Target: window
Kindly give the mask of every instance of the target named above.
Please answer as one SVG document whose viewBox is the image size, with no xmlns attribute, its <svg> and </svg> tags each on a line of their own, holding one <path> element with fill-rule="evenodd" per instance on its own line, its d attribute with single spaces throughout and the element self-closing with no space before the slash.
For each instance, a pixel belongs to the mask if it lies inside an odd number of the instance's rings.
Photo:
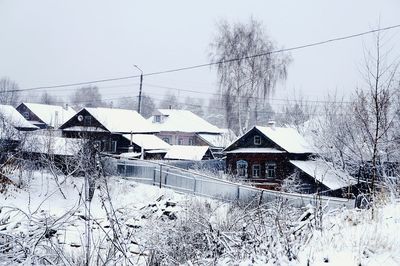
<svg viewBox="0 0 400 266">
<path fill-rule="evenodd" d="M 189 138 L 189 145 L 194 145 L 194 138 Z"/>
<path fill-rule="evenodd" d="M 184 143 L 184 142 L 183 138 L 179 138 L 178 141 L 178 145 L 183 145 Z"/>
<path fill-rule="evenodd" d="M 269 178 L 275 178 L 276 176 L 276 163 L 274 162 L 267 162 L 266 165 L 266 177 Z"/>
<path fill-rule="evenodd" d="M 84 126 L 90 126 L 91 124 L 91 116 L 84 116 Z"/>
<path fill-rule="evenodd" d="M 256 178 L 260 176 L 260 166 L 259 164 L 255 164 L 254 166 L 253 164 L 253 170 L 252 168 L 253 172 L 253 178 Z"/>
<path fill-rule="evenodd" d="M 169 144 L 170 144 L 170 139 L 168 137 L 164 137 L 163 139 L 162 137 L 162 140 Z"/>
<path fill-rule="evenodd" d="M 154 122 L 159 123 L 161 122 L 161 116 L 159 115 L 155 115 L 154 118 Z"/>
<path fill-rule="evenodd" d="M 237 175 L 240 177 L 247 177 L 247 168 L 248 164 L 247 162 L 243 160 L 239 160 L 238 162 L 237 160 Z"/>
<path fill-rule="evenodd" d="M 261 143 L 261 137 L 257 135 L 255 136 L 254 137 L 254 144 L 256 145 L 260 145 Z"/>
<path fill-rule="evenodd" d="M 111 141 L 111 152 L 115 153 L 117 149 L 117 141 Z"/>
</svg>

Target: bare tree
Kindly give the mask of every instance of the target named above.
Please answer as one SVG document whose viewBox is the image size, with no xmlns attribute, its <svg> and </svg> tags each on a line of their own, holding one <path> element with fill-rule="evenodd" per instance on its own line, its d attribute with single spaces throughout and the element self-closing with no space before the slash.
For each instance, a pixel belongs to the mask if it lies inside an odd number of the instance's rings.
<svg viewBox="0 0 400 266">
<path fill-rule="evenodd" d="M 388 153 L 389 144 L 392 142 L 391 137 L 391 130 L 397 111 L 392 105 L 395 89 L 398 89 L 398 85 L 395 81 L 399 65 L 399 61 L 390 61 L 390 53 L 383 50 L 384 44 L 381 34 L 378 32 L 375 37 L 374 49 L 365 51 L 364 78 L 366 84 L 364 88 L 357 89 L 356 94 L 356 99 L 354 106 L 355 117 L 359 123 L 359 127 L 365 144 L 369 153 L 371 171 L 370 188 L 373 197 L 375 196 L 376 184 L 379 173 L 379 166 L 385 158 Z"/>
<path fill-rule="evenodd" d="M 4 77 L 0 79 L 0 103 L 2 104 L 6 104 L 16 106 L 19 102 L 20 95 L 19 91 L 19 87 L 17 83 L 13 81 L 6 77 Z"/>
<path fill-rule="evenodd" d="M 73 106 L 80 107 L 103 107 L 108 106 L 103 102 L 101 93 L 99 92 L 99 88 L 96 86 L 87 86 L 85 87 L 80 88 L 73 93 L 70 99 Z"/>
<path fill-rule="evenodd" d="M 164 96 L 159 105 L 158 105 L 160 109 L 181 109 L 183 106 L 179 101 L 177 96 L 174 94 L 170 92 L 167 92 Z"/>
<path fill-rule="evenodd" d="M 204 99 L 200 98 L 198 98 L 186 97 L 185 100 L 183 109 L 188 110 L 201 117 L 204 117 L 204 112 L 203 107 L 204 103 Z"/>
<path fill-rule="evenodd" d="M 277 54 L 269 53 L 276 50 L 276 45 L 265 33 L 261 23 L 251 18 L 248 24 L 238 23 L 231 25 L 226 21 L 223 21 L 218 24 L 218 32 L 215 38 L 211 43 L 210 48 L 210 58 L 215 62 L 221 62 L 216 67 L 221 96 L 225 106 L 226 112 L 230 116 L 226 116 L 228 127 L 240 135 L 249 127 L 250 113 L 250 107 L 257 98 L 266 99 L 274 90 L 278 81 L 286 79 L 287 73 L 287 67 L 291 60 L 290 56 L 282 54 Z M 231 117 L 234 112 L 235 121 Z"/>
<path fill-rule="evenodd" d="M 51 94 L 46 91 L 44 92 L 43 92 L 40 98 L 39 103 L 47 104 L 52 105 L 60 104 L 60 100 L 59 102 L 58 98 Z"/>
<path fill-rule="evenodd" d="M 141 115 L 146 118 L 149 118 L 153 113 L 156 107 L 154 102 L 152 98 L 146 94 L 142 94 L 142 106 Z M 137 111 L 138 103 L 138 97 L 130 98 L 125 97 L 127 98 L 122 98 L 117 101 L 114 106 L 115 107 Z"/>
</svg>

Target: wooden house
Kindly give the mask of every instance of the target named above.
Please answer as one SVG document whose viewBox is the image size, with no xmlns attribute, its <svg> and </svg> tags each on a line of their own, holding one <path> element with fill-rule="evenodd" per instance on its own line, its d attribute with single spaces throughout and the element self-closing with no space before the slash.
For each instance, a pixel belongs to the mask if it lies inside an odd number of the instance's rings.
<svg viewBox="0 0 400 266">
<path fill-rule="evenodd" d="M 345 173 L 334 169 L 332 165 L 312 160 L 317 153 L 298 132 L 292 128 L 277 127 L 272 123 L 267 127 L 255 126 L 225 149 L 227 172 L 232 174 L 239 179 L 247 181 L 257 186 L 270 189 L 280 189 L 283 181 L 293 174 L 297 173 L 302 184 L 300 188 L 302 192 L 308 193 L 323 192 L 327 195 L 340 195 L 342 192 L 342 188 L 350 186 L 355 184 L 355 180 Z"/>
<path fill-rule="evenodd" d="M 201 118 L 188 110 L 166 109 L 158 109 L 148 120 L 153 123 L 158 132 L 156 135 L 166 142 L 172 145 L 204 146 L 209 146 L 213 152 L 222 151 L 225 146 L 229 141 L 225 141 L 229 137 L 231 137 L 230 133 L 220 129 Z"/>
<path fill-rule="evenodd" d="M 152 124 L 135 111 L 131 110 L 108 108 L 84 108 L 63 124 L 60 128 L 64 137 L 73 138 L 87 138 L 97 142 L 103 152 L 118 154 L 137 151 L 139 153 L 142 149 L 139 144 L 140 140 L 135 143 L 129 135 L 144 134 L 151 135 L 156 132 L 156 131 Z M 159 149 L 164 149 L 166 145 L 161 145 Z"/>
<path fill-rule="evenodd" d="M 63 106 L 42 104 L 34 103 L 21 103 L 16 109 L 25 119 L 29 121 L 34 125 L 42 129 L 57 129 L 61 125 L 72 117 L 76 112 L 72 108 L 67 106 L 64 108 Z"/>
</svg>

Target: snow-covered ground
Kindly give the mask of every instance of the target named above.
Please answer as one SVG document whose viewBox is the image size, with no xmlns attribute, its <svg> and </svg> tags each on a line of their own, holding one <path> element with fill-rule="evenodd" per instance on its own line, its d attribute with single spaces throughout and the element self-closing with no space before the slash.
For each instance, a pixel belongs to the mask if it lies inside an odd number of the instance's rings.
<svg viewBox="0 0 400 266">
<path fill-rule="evenodd" d="M 238 206 L 175 192 L 171 190 L 136 183 L 131 181 L 113 177 L 108 180 L 110 202 L 103 183 L 97 187 L 91 205 L 90 214 L 92 265 L 134 264 L 139 265 L 158 261 L 167 264 L 263 265 L 400 265 L 400 203 L 391 203 L 375 209 L 375 218 L 371 220 L 371 210 L 337 210 L 321 215 L 311 207 L 300 210 L 292 209 L 277 205 L 268 209 Z M 89 216 L 84 206 L 84 178 L 68 178 L 62 185 L 63 197 L 50 174 L 34 172 L 25 188 L 20 189 L 8 184 L 7 191 L 0 193 L 0 265 L 9 265 L 21 263 L 37 263 L 40 256 L 46 256 L 46 252 L 60 256 L 59 264 L 80 264 L 84 261 L 86 237 L 85 224 Z"/>
</svg>

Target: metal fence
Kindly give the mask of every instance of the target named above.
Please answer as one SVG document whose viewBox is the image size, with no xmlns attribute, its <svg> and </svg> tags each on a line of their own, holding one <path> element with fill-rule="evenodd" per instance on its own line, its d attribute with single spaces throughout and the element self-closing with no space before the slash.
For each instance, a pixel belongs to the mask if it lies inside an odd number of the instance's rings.
<svg viewBox="0 0 400 266">
<path fill-rule="evenodd" d="M 316 205 L 320 203 L 324 206 L 331 208 L 338 208 L 342 207 L 353 208 L 355 200 L 304 194 L 288 193 L 255 188 L 255 187 L 231 182 L 214 177 L 201 174 L 157 162 L 138 160 L 118 160 L 117 165 L 118 173 L 125 178 L 146 184 L 169 188 L 182 192 L 213 198 L 230 201 L 246 201 L 257 200 L 258 202 L 265 203 L 279 200 L 298 207 L 302 207 L 308 204 Z"/>
</svg>

